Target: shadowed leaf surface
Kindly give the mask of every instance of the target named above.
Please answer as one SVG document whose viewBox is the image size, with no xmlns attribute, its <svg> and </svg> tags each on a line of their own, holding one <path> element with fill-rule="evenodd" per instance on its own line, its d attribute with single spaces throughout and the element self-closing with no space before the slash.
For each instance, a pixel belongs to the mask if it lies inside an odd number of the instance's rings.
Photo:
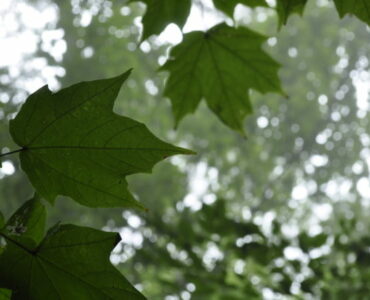
<svg viewBox="0 0 370 300">
<path fill-rule="evenodd" d="M 132 0 L 129 2 L 135 2 L 139 1 L 145 3 L 147 8 L 144 16 L 142 20 L 143 25 L 143 29 L 142 40 L 146 39 L 152 35 L 158 35 L 165 29 L 168 24 L 173 23 L 177 24 L 181 29 L 185 23 L 190 12 L 191 4 L 191 0 Z"/>
<path fill-rule="evenodd" d="M 353 15 L 354 15 L 364 22 L 370 25 L 370 2 L 367 0 L 358 0 L 354 1 L 344 0 L 334 0 L 337 10 L 341 18 L 343 18 L 346 14 Z"/>
<path fill-rule="evenodd" d="M 224 12 L 228 15 L 232 17 L 235 9 L 236 5 L 241 4 L 254 8 L 255 7 L 268 7 L 267 3 L 263 0 L 213 0 L 215 7 Z"/>
<path fill-rule="evenodd" d="M 228 126 L 235 130 L 243 132 L 243 121 L 245 116 L 252 113 L 252 107 L 249 96 L 249 90 L 253 89 L 262 93 L 273 92 L 281 92 L 280 83 L 277 72 L 280 65 L 260 48 L 267 38 L 246 28 L 233 28 L 223 24 L 219 24 L 205 33 L 200 31 L 192 32 L 184 36 L 184 41 L 172 49 L 169 61 L 160 69 L 171 72 L 166 86 L 165 95 L 171 100 L 175 117 L 177 123 L 187 114 L 194 112 L 203 97 L 212 111 Z"/>
<path fill-rule="evenodd" d="M 34 246 L 40 242 L 43 239 L 45 231 L 46 213 L 45 208 L 40 201 L 35 198 L 28 201 L 21 206 L 12 216 L 8 221 L 5 226 L 1 231 L 4 234 L 13 239 L 17 240 L 21 235 L 22 239 L 28 238 L 34 242 Z"/>
<path fill-rule="evenodd" d="M 110 253 L 120 240 L 120 236 L 115 233 L 110 233 L 88 228 L 71 225 L 54 226 L 40 243 L 36 245 L 29 242 L 34 237 L 38 238 L 39 232 L 35 230 L 35 216 L 45 220 L 46 215 L 45 210 L 40 211 L 41 203 L 35 200 L 29 201 L 10 218 L 8 225 L 14 220 L 23 219 L 23 227 L 29 227 L 30 231 L 18 235 L 16 239 L 11 235 L 2 234 L 8 242 L 4 252 L 0 257 L 0 287 L 12 290 L 12 299 L 16 300 L 33 299 L 37 300 L 42 299 L 74 299 L 78 300 L 89 299 L 145 299 L 109 262 Z M 25 215 L 30 217 L 24 219 Z M 44 222 L 36 222 L 40 224 Z"/>
<path fill-rule="evenodd" d="M 279 18 L 279 27 L 286 24 L 290 15 L 296 13 L 302 15 L 304 9 L 307 2 L 307 0 L 277 0 L 276 8 Z"/>
<path fill-rule="evenodd" d="M 125 176 L 136 173 L 145 172 L 150 172 L 155 163 L 171 155 L 191 152 L 163 142 L 157 138 L 142 124 L 133 120 L 113 113 L 113 105 L 121 86 L 131 72 L 127 72 L 122 75 L 110 79 L 79 83 L 54 94 L 45 86 L 30 96 L 22 107 L 16 118 L 10 122 L 10 130 L 13 138 L 18 145 L 23 148 L 20 154 L 21 166 L 40 195 L 51 202 L 59 195 L 65 195 L 84 205 L 92 207 L 112 207 L 110 206 L 142 207 L 134 198 L 128 190 Z"/>
</svg>

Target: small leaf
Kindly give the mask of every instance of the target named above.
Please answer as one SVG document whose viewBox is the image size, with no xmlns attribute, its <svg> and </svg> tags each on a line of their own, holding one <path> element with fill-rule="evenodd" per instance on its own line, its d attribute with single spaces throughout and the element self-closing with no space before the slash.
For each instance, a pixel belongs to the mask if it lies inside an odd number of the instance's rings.
<svg viewBox="0 0 370 300">
<path fill-rule="evenodd" d="M 45 208 L 39 200 L 35 199 L 31 199 L 22 205 L 12 216 L 8 221 L 3 229 L 1 233 L 7 235 L 5 236 L 10 237 L 14 240 L 18 240 L 18 237 L 26 238 L 34 242 L 35 247 L 42 239 L 44 235 L 44 231 L 46 219 L 46 212 Z"/>
<path fill-rule="evenodd" d="M 35 249 L 28 249 L 26 245 L 21 242 L 15 243 L 10 239 L 5 251 L 0 257 L 0 287 L 13 290 L 12 300 L 39 299 L 57 300 L 62 299 L 74 300 L 127 299 L 146 299 L 110 264 L 109 259 L 110 253 L 120 240 L 120 235 L 72 225 L 63 225 L 52 228 L 39 246 Z"/>
<path fill-rule="evenodd" d="M 342 19 L 346 14 L 353 15 L 354 15 L 364 22 L 368 24 L 370 27 L 370 2 L 367 0 L 334 0 L 335 5 L 340 16 Z"/>
<path fill-rule="evenodd" d="M 10 121 L 10 131 L 13 138 L 18 145 L 22 147 L 20 154 L 21 165 L 39 194 L 52 203 L 58 194 L 68 196 L 84 205 L 92 207 L 108 207 L 121 206 L 142 208 L 141 204 L 137 202 L 128 190 L 125 177 L 131 174 L 143 172 L 150 172 L 154 165 L 165 157 L 177 154 L 188 154 L 193 152 L 173 146 L 158 139 L 142 124 L 133 120 L 113 113 L 113 105 L 121 86 L 129 75 L 130 71 L 114 78 L 80 83 L 53 94 L 47 87 L 41 88 L 29 97 L 14 120 Z"/>
<path fill-rule="evenodd" d="M 132 0 L 129 2 L 135 2 L 140 1 L 145 3 L 147 7 L 146 12 L 142 20 L 143 26 L 143 32 L 141 40 L 145 40 L 152 35 L 157 35 L 161 33 L 166 27 L 169 23 L 174 23 L 181 28 L 184 26 L 188 16 L 190 12 L 191 4 L 191 0 Z"/>
<path fill-rule="evenodd" d="M 267 38 L 246 28 L 233 28 L 224 24 L 220 24 L 206 32 L 195 31 L 185 35 L 182 43 L 172 49 L 169 60 L 161 69 L 171 73 L 166 85 L 165 94 L 171 100 L 176 121 L 176 125 L 186 114 L 194 112 L 203 97 L 212 111 L 228 126 L 243 133 L 243 121 L 245 116 L 252 113 L 252 107 L 248 93 L 251 88 L 262 93 L 273 92 L 282 92 L 277 72 L 280 65 L 260 48 Z"/>
<path fill-rule="evenodd" d="M 308 0 L 277 0 L 276 8 L 279 18 L 279 27 L 286 24 L 290 15 L 296 13 L 302 15 L 306 4 Z"/>
<path fill-rule="evenodd" d="M 326 243 L 328 237 L 326 234 L 322 233 L 315 236 L 309 236 L 307 233 L 303 232 L 298 237 L 299 246 L 303 251 L 308 252 L 313 249 L 315 248 L 319 248 L 320 247 Z"/>
<path fill-rule="evenodd" d="M 233 17 L 233 15 L 236 5 L 241 4 L 254 8 L 255 7 L 268 7 L 267 3 L 263 0 L 213 0 L 215 7 L 220 10 L 227 14 L 228 16 Z"/>
</svg>

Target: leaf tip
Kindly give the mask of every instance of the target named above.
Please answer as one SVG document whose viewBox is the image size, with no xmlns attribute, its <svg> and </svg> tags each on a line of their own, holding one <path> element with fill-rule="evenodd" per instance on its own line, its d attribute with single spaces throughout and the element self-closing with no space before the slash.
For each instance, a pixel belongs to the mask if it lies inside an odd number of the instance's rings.
<svg viewBox="0 0 370 300">
<path fill-rule="evenodd" d="M 183 148 L 178 148 L 179 152 L 179 154 L 188 155 L 197 155 L 197 152 L 194 151 L 189 149 Z"/>
<path fill-rule="evenodd" d="M 248 140 L 248 137 L 244 130 L 240 129 L 242 130 L 239 130 L 238 132 L 244 140 Z"/>
</svg>

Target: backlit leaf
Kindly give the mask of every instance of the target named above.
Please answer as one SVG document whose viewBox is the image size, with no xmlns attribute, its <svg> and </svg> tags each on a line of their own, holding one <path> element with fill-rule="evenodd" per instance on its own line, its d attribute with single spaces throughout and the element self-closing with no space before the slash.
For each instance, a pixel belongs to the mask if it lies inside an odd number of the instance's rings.
<svg viewBox="0 0 370 300">
<path fill-rule="evenodd" d="M 52 203 L 57 195 L 66 195 L 84 205 L 92 207 L 109 207 L 113 206 L 142 207 L 134 198 L 128 190 L 125 176 L 141 172 L 150 172 L 155 163 L 169 156 L 181 153 L 185 154 L 192 152 L 168 144 L 158 139 L 142 124 L 133 120 L 113 113 L 113 105 L 121 86 L 131 72 L 127 72 L 119 76 L 110 79 L 79 83 L 54 94 L 46 87 L 41 88 L 29 97 L 14 120 L 10 121 L 10 132 L 15 142 L 22 147 L 20 154 L 21 165 L 39 194 Z"/>
<path fill-rule="evenodd" d="M 276 8 L 279 18 L 279 27 L 286 24 L 290 15 L 295 13 L 302 14 L 304 10 L 307 0 L 277 0 Z"/>
<path fill-rule="evenodd" d="M 146 39 L 152 35 L 158 35 L 165 29 L 168 24 L 173 23 L 177 24 L 181 29 L 185 23 L 190 12 L 191 4 L 191 0 L 131 0 L 130 2 L 140 1 L 145 3 L 147 7 L 146 12 L 142 20 L 143 25 L 143 29 L 142 40 Z"/>
<path fill-rule="evenodd" d="M 177 123 L 187 114 L 194 112 L 200 102 L 204 98 L 210 108 L 225 124 L 233 129 L 243 132 L 243 121 L 245 116 L 252 113 L 252 107 L 249 96 L 249 90 L 253 89 L 262 93 L 273 92 L 281 92 L 280 82 L 277 73 L 279 64 L 260 48 L 267 38 L 246 28 L 233 28 L 224 24 L 220 24 L 206 32 L 195 31 L 185 35 L 182 43 L 172 49 L 168 62 L 160 70 L 170 71 L 170 75 L 166 85 L 165 94 L 171 100 L 175 117 Z"/>
<path fill-rule="evenodd" d="M 11 299 L 16 300 L 32 299 L 36 300 L 43 299 L 77 299 L 145 299 L 109 262 L 110 253 L 120 240 L 120 235 L 113 233 L 109 233 L 93 229 L 71 225 L 54 226 L 45 237 L 40 237 L 41 232 L 44 232 L 46 215 L 46 211 L 39 199 L 35 198 L 28 201 L 13 214 L 0 234 L 7 242 L 5 249 L 0 257 L 0 299 L 8 299 L 9 292 L 1 288 L 5 288 L 12 291 Z"/>
<path fill-rule="evenodd" d="M 35 245 L 41 241 L 44 236 L 44 231 L 46 219 L 46 211 L 44 207 L 39 200 L 35 199 L 31 199 L 22 205 L 13 215 L 8 221 L 5 226 L 0 232 L 13 239 L 18 239 L 21 235 L 23 239 L 27 238 L 33 241 Z"/>
<path fill-rule="evenodd" d="M 353 15 L 354 15 L 364 22 L 370 25 L 370 2 L 367 0 L 334 0 L 337 10 L 341 18 L 343 18 L 346 14 Z"/>
<path fill-rule="evenodd" d="M 26 299 L 37 300 L 43 299 L 54 300 L 62 299 L 75 300 L 126 299 L 146 299 L 109 263 L 109 254 L 120 240 L 119 234 L 109 233 L 88 228 L 71 225 L 63 225 L 52 228 L 38 247 L 31 249 L 25 244 L 21 242 L 14 243 L 9 240 L 5 251 L 0 257 L 0 286 L 12 290 L 12 300 L 22 300 Z"/>
<path fill-rule="evenodd" d="M 268 7 L 267 3 L 263 0 L 213 0 L 215 7 L 220 10 L 224 12 L 228 15 L 232 17 L 235 9 L 236 5 L 241 4 L 254 8 L 255 7 Z"/>
</svg>

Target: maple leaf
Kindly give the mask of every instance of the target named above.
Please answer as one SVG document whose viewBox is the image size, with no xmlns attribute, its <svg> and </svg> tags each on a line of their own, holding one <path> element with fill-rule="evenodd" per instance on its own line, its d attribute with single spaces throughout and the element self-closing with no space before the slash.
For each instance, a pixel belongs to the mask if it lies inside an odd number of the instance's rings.
<svg viewBox="0 0 370 300">
<path fill-rule="evenodd" d="M 129 77 L 130 71 L 114 78 L 80 83 L 53 94 L 47 87 L 41 88 L 29 97 L 14 120 L 10 121 L 10 132 L 15 142 L 21 147 L 20 152 L 21 165 L 39 194 L 52 203 L 57 195 L 65 195 L 84 205 L 92 207 L 104 207 L 121 206 L 142 208 L 141 204 L 133 198 L 127 187 L 126 176 L 132 174 L 142 172 L 150 172 L 155 163 L 169 156 L 176 154 L 188 154 L 192 152 L 173 146 L 158 139 L 147 129 L 145 125 L 133 120 L 113 113 L 114 102 L 122 83 Z"/>
<path fill-rule="evenodd" d="M 252 107 L 248 92 L 251 88 L 262 93 L 273 92 L 282 92 L 277 72 L 280 65 L 260 48 L 267 37 L 243 27 L 237 28 L 230 27 L 225 24 L 220 24 L 205 32 L 196 31 L 186 34 L 182 43 L 172 49 L 169 60 L 162 66 L 161 70 L 171 72 L 166 84 L 165 95 L 172 101 L 176 124 L 187 114 L 194 112 L 203 97 L 212 111 L 228 126 L 243 133 L 243 120 L 245 116 L 252 113 Z"/>
<path fill-rule="evenodd" d="M 236 5 L 241 4 L 254 8 L 255 7 L 268 7 L 267 3 L 263 0 L 213 0 L 215 7 L 220 10 L 226 13 L 228 16 L 233 17 L 233 15 Z"/>
<path fill-rule="evenodd" d="M 132 0 L 129 2 L 136 2 L 138 1 L 146 3 L 147 8 L 146 12 L 142 20 L 143 26 L 143 31 L 142 35 L 141 40 L 145 40 L 152 35 L 157 35 L 161 33 L 166 27 L 169 23 L 174 23 L 181 28 L 184 26 L 188 16 L 190 12 L 191 4 L 191 0 Z"/>
<path fill-rule="evenodd" d="M 32 245 L 30 246 L 36 246 L 43 239 L 45 232 L 46 212 L 45 208 L 38 199 L 39 198 L 35 195 L 32 199 L 26 202 L 13 214 L 4 227 L 1 231 L 3 233 L 8 237 L 10 237 L 14 240 L 17 240 L 21 236 L 23 241 L 26 237 Z M 0 226 L 1 229 L 4 226 Z"/>
<path fill-rule="evenodd" d="M 370 25 L 370 2 L 367 0 L 354 0 L 350 1 L 346 0 L 334 0 L 335 5 L 340 16 L 342 19 L 346 14 L 353 15 L 354 15 L 364 22 Z"/>
<path fill-rule="evenodd" d="M 279 17 L 279 27 L 286 24 L 290 15 L 296 13 L 302 15 L 306 4 L 308 0 L 277 0 L 276 7 L 277 12 Z"/>
<path fill-rule="evenodd" d="M 57 225 L 50 229 L 41 242 L 37 243 L 40 225 L 45 226 L 46 213 L 41 203 L 37 199 L 32 199 L 27 202 L 17 211 L 0 232 L 1 236 L 5 237 L 7 244 L 5 250 L 0 257 L 0 288 L 5 288 L 12 291 L 11 300 L 20 300 L 29 299 L 33 300 L 46 299 L 50 300 L 59 299 L 71 300 L 129 299 L 146 299 L 124 277 L 121 273 L 108 262 L 110 253 L 120 240 L 119 234 L 105 232 L 89 228 L 70 225 Z M 17 226 L 21 226 L 26 231 L 9 234 L 9 227 L 13 227 L 16 219 Z M 10 293 L 3 289 L 0 293 L 5 296 Z M 39 221 L 35 223 L 35 215 Z"/>
</svg>

